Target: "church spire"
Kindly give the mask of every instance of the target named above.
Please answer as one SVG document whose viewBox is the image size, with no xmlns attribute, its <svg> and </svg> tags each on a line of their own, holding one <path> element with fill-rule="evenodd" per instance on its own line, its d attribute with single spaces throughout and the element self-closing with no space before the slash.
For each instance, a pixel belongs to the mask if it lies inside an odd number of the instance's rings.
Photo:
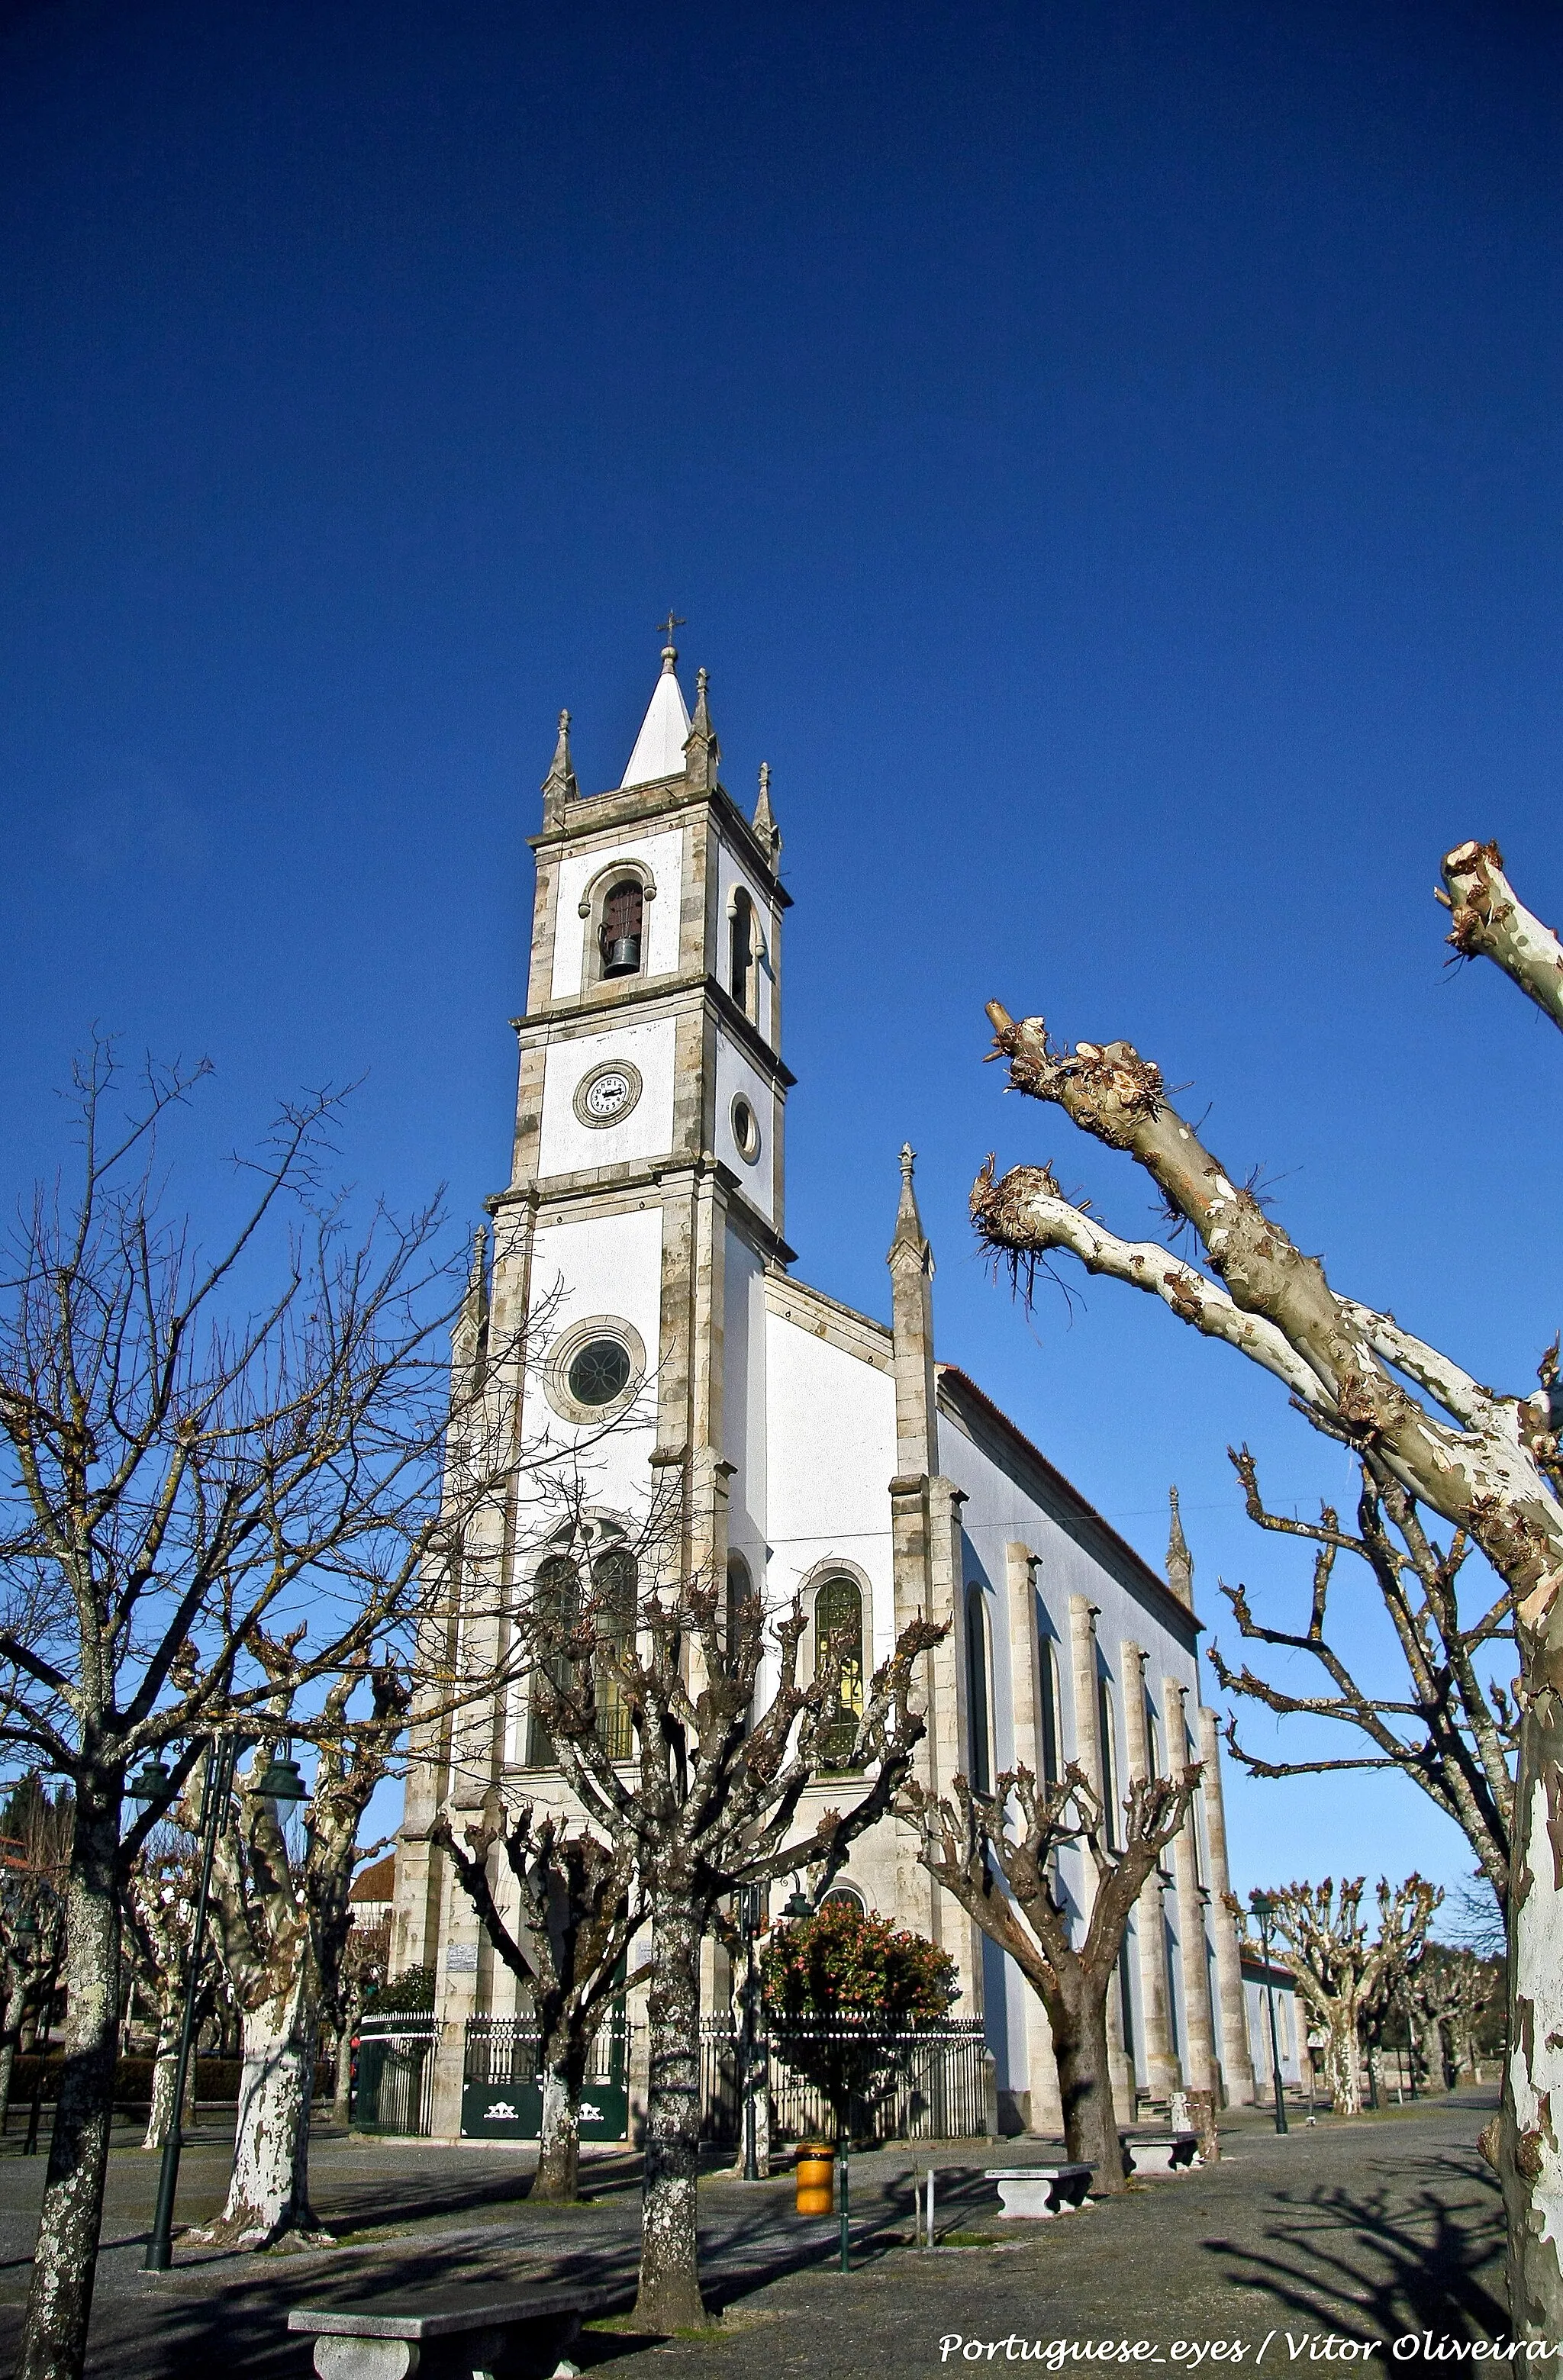
<svg viewBox="0 0 1563 2380">
<path fill-rule="evenodd" d="M 569 741 L 570 713 L 567 708 L 559 712 L 556 747 L 549 773 L 543 785 L 544 827 L 553 826 L 560 821 L 566 803 L 578 797 L 579 789 L 572 764 Z"/>
<path fill-rule="evenodd" d="M 886 1259 L 892 1279 L 892 1365 L 896 1391 L 898 1477 L 931 1476 L 936 1470 L 936 1390 L 931 1289 L 934 1266 L 931 1247 L 923 1233 L 913 1183 L 914 1151 L 905 1144 L 900 1153 L 901 1187 L 894 1233 Z"/>
<path fill-rule="evenodd" d="M 1191 1612 L 1193 1609 L 1193 1563 L 1181 1524 L 1178 1488 L 1175 1485 L 1169 1489 L 1170 1526 L 1166 1562 L 1167 1584 L 1177 1597 Z"/>
<path fill-rule="evenodd" d="M 770 800 L 770 765 L 762 761 L 759 771 L 759 794 L 752 823 L 755 835 L 766 853 L 772 870 L 775 869 L 782 844 L 782 838 L 775 821 Z"/>
<path fill-rule="evenodd" d="M 687 776 L 690 783 L 704 791 L 714 791 L 720 749 L 710 717 L 708 699 L 708 673 L 702 668 L 697 672 L 697 704 L 683 748 Z"/>
<path fill-rule="evenodd" d="M 665 626 L 669 638 L 662 651 L 662 670 L 621 782 L 621 789 L 659 782 L 684 773 L 686 740 L 690 731 L 690 718 L 677 674 L 678 651 L 671 641 L 671 629 L 678 624 L 671 613 Z"/>
</svg>

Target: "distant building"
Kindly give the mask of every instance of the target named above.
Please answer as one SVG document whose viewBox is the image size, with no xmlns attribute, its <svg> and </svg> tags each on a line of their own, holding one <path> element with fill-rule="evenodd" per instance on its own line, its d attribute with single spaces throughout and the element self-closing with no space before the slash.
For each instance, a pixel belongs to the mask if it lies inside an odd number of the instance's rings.
<svg viewBox="0 0 1563 2380">
<path fill-rule="evenodd" d="M 387 1924 L 391 1918 L 396 1896 L 396 1854 L 392 1852 L 362 1870 L 355 1878 L 349 1889 L 348 1900 L 350 1920 L 353 1926 L 370 1929 Z"/>
<path fill-rule="evenodd" d="M 1227 1888 L 1215 1715 L 1200 1707 L 1191 1566 L 1175 1510 L 1166 1580 L 1153 1570 L 965 1374 L 935 1359 L 932 1252 L 920 1221 L 910 1148 L 903 1149 L 890 1246 L 889 1322 L 857 1312 L 796 1277 L 784 1232 L 784 1116 L 792 1078 L 780 1055 L 783 889 L 766 769 L 750 818 L 722 786 L 703 671 L 691 720 L 670 647 L 621 783 L 594 796 L 579 792 L 564 715 L 544 799 L 510 1181 L 494 1198 L 458 1341 L 458 1361 L 476 1366 L 536 1317 L 519 1438 L 592 1447 L 587 1556 L 596 1584 L 634 1597 L 636 1521 L 654 1481 L 675 1480 L 686 1560 L 781 1609 L 802 1595 L 812 1663 L 828 1644 L 844 1652 L 842 1743 L 849 1753 L 865 1680 L 916 1613 L 951 1623 L 926 1672 L 931 1711 L 922 1773 L 942 1786 L 959 1770 L 981 1783 L 1018 1762 L 1048 1778 L 1078 1760 L 1116 1812 L 1135 1776 L 1203 1758 L 1203 1798 L 1137 1908 L 1110 2013 L 1120 2106 L 1131 2112 L 1133 2082 L 1161 2097 L 1180 2082 L 1250 2100 L 1253 2069 Z M 494 1793 L 569 1807 L 545 1734 L 519 1690 L 450 1746 L 417 1738 L 397 1868 L 393 1969 L 433 1965 L 449 2063 L 469 2018 L 516 2011 L 517 1980 L 494 1956 L 462 1889 L 423 1832 L 442 1803 L 460 1827 Z M 839 1888 L 945 1945 L 959 1969 L 959 2012 L 983 2021 L 1007 2123 L 1055 2131 L 1062 2121 L 1045 2016 L 1019 1973 L 917 1865 L 909 1832 L 887 1821 L 860 1841 Z M 523 1480 L 508 1538 L 495 1553 L 504 1597 L 580 1595 L 581 1548 L 552 1549 Z M 804 1800 L 798 1832 L 844 1796 L 844 1779 L 824 1775 Z M 1060 1875 L 1077 1911 L 1091 1890 L 1083 1855 L 1066 1851 Z M 727 2001 L 726 1961 L 709 1945 L 705 1985 L 712 2004 Z M 880 1193 L 844 1182 L 843 1197 L 868 1220 Z M 456 2099 L 439 2092 L 435 2124 L 454 2130 Z M 503 1907 L 510 1879 L 496 1857 L 493 1886 Z"/>
<path fill-rule="evenodd" d="M 1275 1992 L 1276 2029 L 1283 2082 L 1287 2087 L 1306 2088 L 1309 2077 L 1308 2034 L 1305 2016 L 1300 2008 L 1291 1969 L 1275 1959 L 1267 1964 L 1256 1950 L 1242 1949 L 1241 1970 L 1248 2035 L 1258 2098 L 1271 2102 L 1274 2096 L 1272 2078 L 1274 2066 L 1267 1986 Z"/>
</svg>

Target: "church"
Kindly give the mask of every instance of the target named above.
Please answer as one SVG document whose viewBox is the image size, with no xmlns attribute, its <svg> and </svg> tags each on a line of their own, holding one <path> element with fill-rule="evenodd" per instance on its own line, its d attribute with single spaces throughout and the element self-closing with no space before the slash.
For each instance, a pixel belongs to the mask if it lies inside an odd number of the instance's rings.
<svg viewBox="0 0 1563 2380">
<path fill-rule="evenodd" d="M 785 1118 L 791 1076 L 782 1058 L 783 848 L 764 766 L 751 811 L 724 786 L 704 671 L 690 715 L 671 640 L 620 783 L 585 795 L 575 780 L 566 712 L 543 800 L 510 1181 L 491 1200 L 456 1349 L 523 1342 L 517 1443 L 572 1455 L 595 1576 L 633 1575 L 638 1514 L 673 1500 L 686 1561 L 781 1610 L 803 1597 L 806 1663 L 826 1641 L 843 1649 L 843 1740 L 849 1749 L 863 1682 L 915 1614 L 949 1623 L 928 1664 L 923 1777 L 936 1787 L 959 1770 L 980 1785 L 1016 1764 L 1051 1779 L 1078 1760 L 1114 1812 L 1136 1775 L 1203 1759 L 1202 1798 L 1136 1907 L 1109 2011 L 1119 2115 L 1183 2084 L 1246 2102 L 1254 2093 L 1239 1941 L 1229 1911 L 1216 1715 L 1200 1705 L 1191 1566 L 1174 1501 L 1166 1577 L 1144 1562 L 966 1374 L 937 1358 L 931 1251 L 919 1215 L 911 1149 L 886 1162 L 887 1320 L 856 1312 L 798 1277 L 785 1233 Z M 516 2015 L 518 1989 L 425 1828 L 442 1805 L 458 1827 L 487 1800 L 569 1805 L 523 1684 L 456 1727 L 415 1734 L 397 1865 L 392 1969 L 433 1969 L 442 2045 L 433 2130 L 459 2132 L 458 2048 L 472 2022 Z M 1045 2014 L 1020 1975 L 917 1865 L 909 1831 L 887 1820 L 861 1839 L 836 1888 L 941 1944 L 958 1964 L 960 2015 L 983 2024 L 1002 2130 L 1057 2132 L 1062 2123 Z M 536 1485 L 519 1482 L 493 1559 L 512 1608 L 548 1587 L 548 1528 Z M 1089 1890 L 1084 1854 L 1065 1851 L 1059 1880 L 1079 1911 Z M 799 1821 L 841 1803 L 843 1779 L 821 1777 Z M 726 1958 L 708 1945 L 709 2005 L 727 2005 Z"/>
</svg>

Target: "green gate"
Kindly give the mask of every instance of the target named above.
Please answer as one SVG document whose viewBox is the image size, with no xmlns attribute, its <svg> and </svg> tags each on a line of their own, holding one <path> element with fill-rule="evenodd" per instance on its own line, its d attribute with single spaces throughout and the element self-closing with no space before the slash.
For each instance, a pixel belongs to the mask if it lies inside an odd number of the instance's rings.
<svg viewBox="0 0 1563 2380">
<path fill-rule="evenodd" d="M 463 2138 L 531 2141 L 541 2137 L 543 2095 L 538 2071 L 538 2030 L 531 2019 L 478 2016 L 466 2021 L 461 2130 Z M 595 2037 L 581 2091 L 580 2137 L 585 2142 L 619 2142 L 629 2139 L 628 2026 L 621 2008 L 616 2010 Z"/>
</svg>

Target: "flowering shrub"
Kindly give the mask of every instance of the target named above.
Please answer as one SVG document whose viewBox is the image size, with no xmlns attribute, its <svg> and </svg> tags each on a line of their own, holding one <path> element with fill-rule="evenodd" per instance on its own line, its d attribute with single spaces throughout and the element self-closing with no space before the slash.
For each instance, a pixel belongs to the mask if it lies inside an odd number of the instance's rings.
<svg viewBox="0 0 1563 2380">
<path fill-rule="evenodd" d="M 954 1961 L 926 1939 L 843 1900 L 828 1901 L 810 1916 L 776 1929 L 762 1959 L 763 1993 L 775 2049 L 795 2070 L 824 2092 L 834 2111 L 838 2139 L 849 2137 L 852 2102 L 884 2097 L 895 2088 L 908 2063 L 907 2050 L 891 2037 L 907 2027 L 943 2018 L 959 1990 Z"/>
<path fill-rule="evenodd" d="M 875 2014 L 896 2022 L 941 2019 L 959 1991 L 954 1961 L 930 1941 L 845 1900 L 828 1901 L 812 1914 L 776 1929 L 763 1957 L 763 2002 L 770 2012 L 780 2017 L 826 2017 L 840 2014 Z"/>
</svg>

